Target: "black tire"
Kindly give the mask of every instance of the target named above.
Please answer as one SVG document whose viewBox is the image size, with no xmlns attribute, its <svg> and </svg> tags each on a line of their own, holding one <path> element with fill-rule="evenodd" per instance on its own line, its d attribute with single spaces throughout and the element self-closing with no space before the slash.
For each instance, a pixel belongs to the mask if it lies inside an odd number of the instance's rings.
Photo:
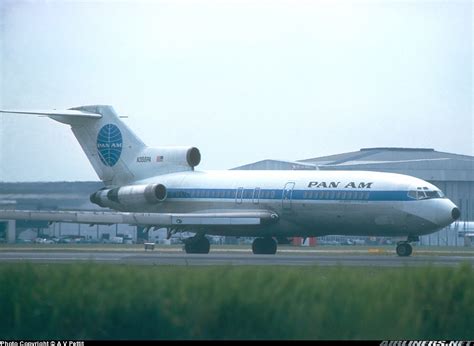
<svg viewBox="0 0 474 346">
<path fill-rule="evenodd" d="M 204 254 L 208 254 L 210 250 L 210 244 L 209 240 L 205 237 L 199 239 L 198 246 L 198 253 Z"/>
<path fill-rule="evenodd" d="M 412 246 L 408 243 L 401 243 L 397 245 L 396 251 L 398 256 L 403 257 L 407 257 L 411 255 L 412 253 Z"/>
<path fill-rule="evenodd" d="M 205 237 L 193 237 L 186 240 L 184 248 L 186 253 L 191 254 L 208 254 L 210 250 L 210 244 L 209 240 Z"/>
<path fill-rule="evenodd" d="M 266 238 L 265 240 L 264 238 L 265 244 L 266 255 L 267 254 L 276 254 L 277 249 L 277 245 L 276 241 L 272 238 Z"/>
<path fill-rule="evenodd" d="M 194 248 L 192 242 L 188 241 L 186 243 L 185 241 L 184 248 L 186 253 L 189 254 L 195 253 Z"/>
<path fill-rule="evenodd" d="M 254 240 L 252 244 L 252 250 L 253 254 L 262 254 L 262 238 L 258 238 Z"/>
<path fill-rule="evenodd" d="M 273 238 L 256 238 L 252 244 L 252 250 L 254 254 L 275 254 L 277 250 L 277 244 Z"/>
</svg>

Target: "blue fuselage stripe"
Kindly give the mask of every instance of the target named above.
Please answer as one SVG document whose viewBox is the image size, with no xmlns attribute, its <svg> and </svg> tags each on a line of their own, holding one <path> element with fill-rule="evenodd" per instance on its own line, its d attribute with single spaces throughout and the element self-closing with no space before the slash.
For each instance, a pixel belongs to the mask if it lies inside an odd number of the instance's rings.
<svg viewBox="0 0 474 346">
<path fill-rule="evenodd" d="M 414 199 L 408 197 L 408 191 L 375 191 L 353 190 L 299 190 L 257 189 L 203 189 L 185 188 L 179 189 L 171 187 L 168 191 L 168 199 L 207 199 L 246 200 L 275 200 L 290 199 L 294 201 L 329 200 L 380 201 L 413 201 Z"/>
</svg>

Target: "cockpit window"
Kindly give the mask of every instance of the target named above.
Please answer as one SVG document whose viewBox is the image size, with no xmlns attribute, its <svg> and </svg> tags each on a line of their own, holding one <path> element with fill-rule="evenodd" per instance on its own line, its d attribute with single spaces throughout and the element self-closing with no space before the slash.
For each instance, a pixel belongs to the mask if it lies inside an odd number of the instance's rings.
<svg viewBox="0 0 474 346">
<path fill-rule="evenodd" d="M 436 191 L 426 191 L 426 194 L 427 198 L 439 198 L 438 192 Z"/>
<path fill-rule="evenodd" d="M 424 192 L 426 191 L 424 191 L 420 189 L 421 190 L 417 190 L 417 199 L 426 199 L 427 197 L 426 193 Z"/>
<path fill-rule="evenodd" d="M 443 192 L 439 190 L 431 190 L 427 187 L 417 187 L 417 189 L 415 190 L 410 190 L 408 193 L 408 197 L 418 200 L 427 199 L 440 198 L 444 198 L 445 196 Z"/>
</svg>

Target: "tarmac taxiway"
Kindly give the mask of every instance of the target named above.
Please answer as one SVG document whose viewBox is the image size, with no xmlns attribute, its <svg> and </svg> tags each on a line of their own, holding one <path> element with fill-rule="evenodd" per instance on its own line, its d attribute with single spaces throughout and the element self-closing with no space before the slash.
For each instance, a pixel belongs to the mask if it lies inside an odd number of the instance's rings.
<svg viewBox="0 0 474 346">
<path fill-rule="evenodd" d="M 275 255 L 254 255 L 248 252 L 211 252 L 207 254 L 189 254 L 179 251 L 174 252 L 158 251 L 86 251 L 47 251 L 41 250 L 8 251 L 2 250 L 0 254 L 0 263 L 16 263 L 20 262 L 43 263 L 85 263 L 89 262 L 100 263 L 141 265 L 232 265 L 270 265 L 303 266 L 308 265 L 331 266 L 388 267 L 419 266 L 457 266 L 463 263 L 474 265 L 474 256 L 462 253 L 444 254 L 415 254 L 410 257 L 399 257 L 394 254 L 367 253 L 334 253 L 304 252 L 300 253 L 280 252 Z"/>
</svg>

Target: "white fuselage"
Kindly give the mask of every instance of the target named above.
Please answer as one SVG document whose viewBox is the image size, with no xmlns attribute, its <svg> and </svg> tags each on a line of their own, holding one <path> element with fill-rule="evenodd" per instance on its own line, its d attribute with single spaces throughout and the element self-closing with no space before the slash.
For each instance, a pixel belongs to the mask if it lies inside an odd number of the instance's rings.
<svg viewBox="0 0 474 346">
<path fill-rule="evenodd" d="M 196 171 L 166 174 L 138 181 L 135 184 L 159 183 L 167 187 L 167 197 L 163 202 L 156 204 L 142 203 L 114 208 L 122 211 L 172 213 L 207 212 L 258 210 L 269 210 L 279 214 L 279 222 L 272 225 L 252 228 L 235 226 L 229 227 L 208 227 L 200 231 L 210 234 L 244 236 L 315 236 L 331 234 L 351 235 L 414 236 L 431 233 L 453 222 L 452 210 L 457 207 L 447 198 L 443 198 L 439 189 L 427 182 L 413 177 L 399 174 L 362 171 L 231 171 Z M 410 197 L 410 192 L 417 191 L 425 191 L 423 200 Z"/>
</svg>

